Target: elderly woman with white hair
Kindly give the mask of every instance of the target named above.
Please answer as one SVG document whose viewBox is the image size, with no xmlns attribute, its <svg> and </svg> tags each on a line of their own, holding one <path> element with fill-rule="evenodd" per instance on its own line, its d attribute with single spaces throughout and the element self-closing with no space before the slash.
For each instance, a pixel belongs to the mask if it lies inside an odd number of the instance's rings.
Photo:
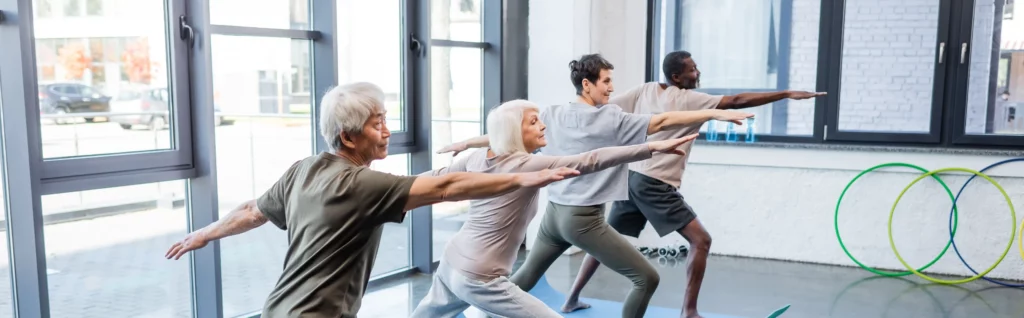
<svg viewBox="0 0 1024 318">
<path fill-rule="evenodd" d="M 537 212 L 538 188 L 523 188 L 495 198 L 471 200 L 468 219 L 447 245 L 428 294 L 413 312 L 412 317 L 453 317 L 467 309 L 471 305 L 493 316 L 508 317 L 561 317 L 556 312 L 509 281 L 508 276 L 517 257 L 518 247 L 525 237 L 527 227 Z M 540 121 L 538 105 L 525 100 L 513 100 L 496 107 L 487 118 L 490 148 L 474 152 L 458 160 L 450 166 L 425 173 L 436 176 L 459 172 L 506 173 L 540 171 L 546 169 L 569 168 L 577 170 L 583 175 L 627 163 L 651 158 L 653 152 L 682 154 L 678 147 L 696 138 L 696 134 L 686 137 L 630 146 L 604 148 L 571 156 L 547 156 L 530 154 L 546 145 L 544 123 Z"/>
<path fill-rule="evenodd" d="M 273 186 L 257 199 L 246 202 L 218 221 L 190 234 L 167 250 L 166 257 L 177 259 L 189 251 L 201 248 L 211 241 L 248 231 L 269 222 L 288 232 L 289 244 L 281 275 L 262 312 L 264 317 L 356 317 L 378 248 L 384 222 L 402 222 L 406 212 L 414 208 L 440 202 L 487 198 L 526 188 L 536 188 L 579 173 L 567 168 L 515 174 L 454 173 L 438 177 L 397 176 L 369 169 L 370 162 L 386 158 L 390 133 L 386 125 L 382 91 L 374 84 L 354 83 L 333 88 L 322 98 L 320 119 L 322 135 L 331 150 L 308 157 L 293 164 Z"/>
</svg>

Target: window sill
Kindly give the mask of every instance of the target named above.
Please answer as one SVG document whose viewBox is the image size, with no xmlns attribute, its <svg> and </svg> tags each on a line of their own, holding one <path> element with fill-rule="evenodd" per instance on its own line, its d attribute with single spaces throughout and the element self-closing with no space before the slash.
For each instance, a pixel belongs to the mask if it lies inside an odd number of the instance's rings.
<svg viewBox="0 0 1024 318">
<path fill-rule="evenodd" d="M 928 147 L 849 145 L 835 144 L 763 142 L 747 143 L 741 141 L 732 143 L 696 140 L 689 162 L 697 164 L 730 165 L 860 171 L 882 163 L 893 162 L 903 162 L 917 165 L 929 169 L 935 169 L 947 167 L 960 167 L 978 170 L 1005 159 L 1024 157 L 1024 151 L 1016 150 L 936 148 Z M 1016 165 L 1024 165 L 1011 163 L 986 172 L 989 176 L 1024 177 L 1024 169 Z"/>
</svg>

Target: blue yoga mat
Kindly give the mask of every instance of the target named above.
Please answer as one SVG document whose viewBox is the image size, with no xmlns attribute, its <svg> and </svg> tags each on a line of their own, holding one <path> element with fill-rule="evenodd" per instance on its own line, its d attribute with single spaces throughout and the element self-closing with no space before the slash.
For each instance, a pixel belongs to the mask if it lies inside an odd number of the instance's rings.
<svg viewBox="0 0 1024 318">
<path fill-rule="evenodd" d="M 581 301 L 591 305 L 591 308 L 579 310 L 571 313 L 561 313 L 560 309 L 566 299 L 566 295 L 554 289 L 548 282 L 546 278 L 542 276 L 536 285 L 529 293 L 542 301 L 549 307 L 554 309 L 566 317 L 618 317 L 621 313 L 623 304 L 619 302 L 589 298 L 581 298 Z M 670 308 L 649 306 L 646 311 L 644 317 L 651 317 L 656 318 L 660 317 L 673 318 L 679 317 L 680 312 L 680 308 Z M 709 318 L 744 318 L 744 317 L 720 314 L 701 312 L 702 316 Z M 790 306 L 786 305 L 767 317 L 776 317 L 786 310 Z M 466 318 L 461 313 L 458 318 Z"/>
</svg>

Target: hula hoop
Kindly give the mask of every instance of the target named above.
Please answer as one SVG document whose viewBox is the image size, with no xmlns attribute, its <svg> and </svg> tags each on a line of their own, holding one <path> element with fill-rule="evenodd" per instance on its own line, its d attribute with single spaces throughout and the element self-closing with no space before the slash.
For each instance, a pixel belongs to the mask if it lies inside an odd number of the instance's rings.
<svg viewBox="0 0 1024 318">
<path fill-rule="evenodd" d="M 969 265 L 959 251 L 954 239 L 954 236 L 952 228 L 953 222 L 953 210 L 950 213 L 950 240 L 956 254 L 963 264 L 973 273 L 977 275 L 979 273 Z M 992 164 L 978 171 L 982 173 L 990 169 L 1007 163 L 1024 161 L 1024 158 L 1016 158 L 1012 159 L 1009 159 Z M 1024 287 L 1024 284 L 1014 284 L 997 281 L 989 278 L 983 275 L 979 278 L 1002 286 L 1016 288 Z M 959 197 L 970 182 L 974 180 L 979 175 L 972 175 L 964 184 L 958 192 L 954 201 L 954 205 L 958 201 Z M 1021 245 L 1021 236 L 1024 236 L 1024 222 L 1022 222 L 1021 232 L 1018 236 L 1018 245 L 1022 258 L 1024 258 L 1024 246 Z M 1015 218 L 1012 222 L 1016 223 Z"/>
<path fill-rule="evenodd" d="M 835 231 L 838 242 L 846 255 L 861 268 L 878 275 L 889 277 L 896 277 L 909 275 L 914 273 L 910 271 L 898 272 L 885 272 L 866 266 L 854 257 L 852 255 L 845 246 L 841 237 L 839 230 L 838 218 L 839 210 L 842 200 L 848 190 L 856 180 L 869 172 L 886 167 L 905 167 L 915 169 L 926 174 L 928 170 L 918 166 L 906 163 L 898 162 L 893 162 L 877 165 L 861 172 L 848 183 L 842 192 L 837 202 L 835 211 L 834 222 Z M 922 271 L 930 267 L 942 258 L 952 244 L 952 239 L 937 257 L 927 264 L 916 271 Z M 955 200 L 951 190 L 948 187 L 938 176 L 931 175 L 946 191 L 950 197 L 951 201 Z M 958 214 L 955 202 L 953 208 L 953 213 L 957 218 L 954 222 L 952 233 L 955 233 L 957 226 Z M 1024 250 L 1021 255 L 1024 256 Z"/>
<path fill-rule="evenodd" d="M 1003 188 L 994 180 L 988 176 L 980 172 L 964 168 L 945 168 L 931 171 L 930 171 L 918 177 L 903 189 L 894 203 L 889 217 L 888 226 L 888 234 L 891 247 L 898 260 L 909 270 L 919 277 L 935 283 L 946 284 L 957 284 L 969 282 L 977 279 L 993 270 L 1005 257 L 1012 246 L 1014 237 L 1017 231 L 1015 222 L 1011 226 L 1011 235 L 1008 244 L 1003 253 L 996 262 L 982 273 L 976 275 L 969 278 L 958 280 L 943 280 L 930 277 L 921 273 L 913 268 L 903 259 L 895 245 L 892 235 L 892 220 L 899 202 L 902 197 L 912 186 L 925 177 L 934 175 L 941 172 L 956 171 L 971 173 L 983 177 L 999 189 L 1001 193 L 1004 197 L 1010 209 L 1012 219 L 1016 221 L 1015 211 L 1011 200 Z"/>
</svg>

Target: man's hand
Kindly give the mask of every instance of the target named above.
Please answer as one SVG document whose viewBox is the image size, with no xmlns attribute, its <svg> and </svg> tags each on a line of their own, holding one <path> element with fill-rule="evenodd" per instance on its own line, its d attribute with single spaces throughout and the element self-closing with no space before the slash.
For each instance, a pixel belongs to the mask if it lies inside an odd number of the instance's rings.
<svg viewBox="0 0 1024 318">
<path fill-rule="evenodd" d="M 206 246 L 208 242 L 207 238 L 203 234 L 201 230 L 200 231 L 196 231 L 189 234 L 181 241 L 173 244 L 170 249 L 166 252 L 165 257 L 168 259 L 172 259 L 177 260 L 186 253 Z"/>
<path fill-rule="evenodd" d="M 713 112 L 712 119 L 731 122 L 739 125 L 743 125 L 743 120 L 754 117 L 754 114 L 745 112 L 728 110 L 713 109 L 707 111 Z"/>
<path fill-rule="evenodd" d="M 653 152 L 672 154 L 683 156 L 687 153 L 677 148 L 688 142 L 695 140 L 700 134 L 692 134 L 680 138 L 658 141 L 648 142 L 648 148 Z"/>
<path fill-rule="evenodd" d="M 442 148 L 435 153 L 439 154 L 453 152 L 453 157 L 456 156 L 463 151 L 467 150 L 470 147 L 464 142 L 454 143 L 449 145 Z"/>
<path fill-rule="evenodd" d="M 795 91 L 789 91 L 787 96 L 789 99 L 800 100 L 808 99 L 827 95 L 827 92 L 817 92 Z"/>
<path fill-rule="evenodd" d="M 542 187 L 554 182 L 580 175 L 579 171 L 564 167 L 555 169 L 545 169 L 540 171 L 527 173 L 519 173 L 516 179 L 519 186 L 525 188 L 538 187 Z"/>
</svg>

